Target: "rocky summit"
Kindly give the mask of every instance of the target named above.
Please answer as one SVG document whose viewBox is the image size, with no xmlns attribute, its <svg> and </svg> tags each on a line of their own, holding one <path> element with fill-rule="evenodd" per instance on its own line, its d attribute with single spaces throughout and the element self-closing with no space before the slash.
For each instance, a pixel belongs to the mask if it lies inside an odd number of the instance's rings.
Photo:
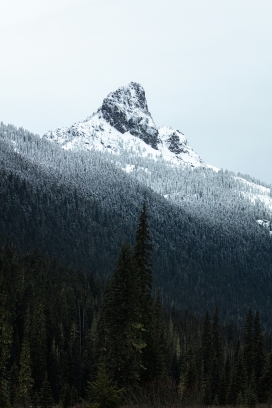
<svg viewBox="0 0 272 408">
<path fill-rule="evenodd" d="M 111 93 L 103 100 L 101 111 L 103 117 L 107 122 L 121 133 L 129 132 L 130 134 L 138 137 L 155 149 L 157 149 L 159 141 L 158 134 L 158 130 L 149 112 L 145 95 L 145 91 L 141 85 L 134 82 L 132 82 L 126 87 L 122 87 Z"/>
<path fill-rule="evenodd" d="M 112 154 L 116 155 L 133 153 L 135 156 L 148 157 L 154 160 L 163 160 L 174 165 L 188 165 L 192 167 L 206 166 L 202 159 L 196 154 L 188 143 L 186 137 L 179 131 L 167 126 L 158 128 L 155 124 L 149 111 L 144 90 L 140 84 L 133 82 L 129 84 L 119 88 L 115 91 L 110 93 L 103 101 L 102 106 L 94 113 L 84 121 L 77 122 L 68 128 L 60 128 L 54 129 L 46 133 L 43 137 L 58 144 L 66 150 L 89 150 L 108 151 Z"/>
</svg>

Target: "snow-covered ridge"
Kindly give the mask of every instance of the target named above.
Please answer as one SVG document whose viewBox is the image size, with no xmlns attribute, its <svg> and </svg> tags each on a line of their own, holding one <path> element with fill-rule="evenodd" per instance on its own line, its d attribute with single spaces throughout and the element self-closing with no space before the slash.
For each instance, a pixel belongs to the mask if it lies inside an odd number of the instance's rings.
<svg viewBox="0 0 272 408">
<path fill-rule="evenodd" d="M 148 109 L 143 87 L 135 82 L 131 82 L 128 86 L 122 87 L 111 93 L 104 99 L 101 107 L 93 114 L 84 121 L 75 123 L 70 128 L 58 128 L 46 133 L 43 137 L 58 144 L 63 148 L 67 150 L 97 150 L 102 151 L 106 149 L 112 153 L 118 155 L 123 154 L 127 151 L 136 155 L 149 158 L 154 160 L 161 159 L 174 165 L 188 165 L 194 167 L 207 167 L 202 160 L 193 150 L 189 145 L 185 136 L 179 131 L 167 126 L 157 128 Z"/>
</svg>

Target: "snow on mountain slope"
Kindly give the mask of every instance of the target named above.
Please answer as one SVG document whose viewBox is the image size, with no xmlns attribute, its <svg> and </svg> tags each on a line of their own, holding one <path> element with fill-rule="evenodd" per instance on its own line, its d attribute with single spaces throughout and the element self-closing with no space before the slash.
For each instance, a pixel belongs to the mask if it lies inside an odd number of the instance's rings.
<svg viewBox="0 0 272 408">
<path fill-rule="evenodd" d="M 243 200 L 253 203 L 256 207 L 261 203 L 268 212 L 268 218 L 272 212 L 272 200 L 270 189 L 237 176 L 224 176 L 228 182 L 219 181 L 223 171 L 205 163 L 193 150 L 188 143 L 186 138 L 180 131 L 167 126 L 157 128 L 149 111 L 143 87 L 132 81 L 128 86 L 122 87 L 111 93 L 104 99 L 101 107 L 84 121 L 75 123 L 70 128 L 58 128 L 46 133 L 43 137 L 48 140 L 57 144 L 64 149 L 72 152 L 83 151 L 96 151 L 105 153 L 104 157 L 127 173 L 177 205 L 182 206 L 187 202 L 197 207 L 205 202 L 218 202 L 218 196 L 222 196 L 221 187 L 225 192 L 224 199 L 220 205 L 226 207 L 229 202 L 233 202 L 235 194 L 238 200 Z M 185 172 L 191 168 L 195 168 L 194 174 L 190 175 Z M 180 173 L 180 166 L 184 169 Z"/>
<path fill-rule="evenodd" d="M 141 85 L 131 82 L 128 86 L 122 87 L 111 93 L 104 99 L 101 107 L 92 115 L 83 122 L 77 122 L 69 128 L 58 128 L 48 132 L 43 136 L 47 139 L 58 144 L 63 148 L 67 150 L 97 150 L 102 151 L 105 149 L 114 154 L 118 155 L 128 152 L 144 157 L 148 157 L 154 160 L 161 159 L 174 165 L 188 165 L 194 167 L 207 167 L 202 160 L 192 149 L 189 145 L 184 135 L 179 131 L 166 126 L 157 128 L 148 109 L 144 90 Z"/>
<path fill-rule="evenodd" d="M 246 190 L 241 192 L 242 196 L 255 204 L 259 201 L 262 202 L 271 213 L 272 215 L 272 198 L 270 194 L 270 190 L 269 188 L 244 179 L 241 177 L 236 177 L 235 175 L 234 179 L 238 181 L 244 185 Z"/>
</svg>

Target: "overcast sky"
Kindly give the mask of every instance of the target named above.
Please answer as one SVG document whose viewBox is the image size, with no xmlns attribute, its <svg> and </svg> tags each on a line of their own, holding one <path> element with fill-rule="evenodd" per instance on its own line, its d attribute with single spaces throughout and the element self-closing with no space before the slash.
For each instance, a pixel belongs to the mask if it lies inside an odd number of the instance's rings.
<svg viewBox="0 0 272 408">
<path fill-rule="evenodd" d="M 272 183 L 272 0 L 103 0 L 0 0 L 0 7 L 0 121 L 20 126 L 40 135 L 53 127 L 67 126 L 88 116 L 100 106 L 104 97 L 110 92 L 132 81 L 138 82 L 145 88 L 149 109 L 157 126 L 167 124 L 185 133 L 190 144 L 205 162 L 218 167 L 249 174 L 264 181 Z"/>
</svg>

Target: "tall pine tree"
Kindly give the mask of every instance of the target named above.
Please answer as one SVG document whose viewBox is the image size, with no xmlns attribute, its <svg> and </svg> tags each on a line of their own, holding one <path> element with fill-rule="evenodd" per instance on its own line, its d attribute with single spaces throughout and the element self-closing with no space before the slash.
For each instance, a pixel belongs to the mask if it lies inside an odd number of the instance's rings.
<svg viewBox="0 0 272 408">
<path fill-rule="evenodd" d="M 145 345 L 142 340 L 142 334 L 143 328 L 140 321 L 140 314 L 138 302 L 139 296 L 139 284 L 134 267 L 132 250 L 129 244 L 124 244 L 120 252 L 113 275 L 113 278 L 106 291 L 104 297 L 102 316 L 102 323 L 103 327 L 101 343 L 103 350 L 103 358 L 112 377 L 119 386 L 132 386 L 139 380 L 140 370 L 142 364 L 141 357 L 142 349 Z"/>
<path fill-rule="evenodd" d="M 152 257 L 153 245 L 150 233 L 150 228 L 147 219 L 147 210 L 146 205 L 144 202 L 138 222 L 136 232 L 134 252 L 134 261 L 140 289 L 138 301 L 138 306 L 140 313 L 141 324 L 143 328 L 143 339 L 146 346 L 143 349 L 142 354 L 143 368 L 141 374 L 141 379 L 142 383 L 149 381 L 155 378 L 158 373 L 157 369 L 160 364 L 159 360 L 159 356 L 156 349 L 155 332 L 153 300 L 152 295 Z"/>
<path fill-rule="evenodd" d="M 34 382 L 32 377 L 31 362 L 31 358 L 30 354 L 29 343 L 26 336 L 23 341 L 21 354 L 20 359 L 19 383 L 19 388 L 17 396 L 17 402 L 24 408 L 28 408 L 31 402 L 32 393 L 33 387 Z"/>
</svg>

